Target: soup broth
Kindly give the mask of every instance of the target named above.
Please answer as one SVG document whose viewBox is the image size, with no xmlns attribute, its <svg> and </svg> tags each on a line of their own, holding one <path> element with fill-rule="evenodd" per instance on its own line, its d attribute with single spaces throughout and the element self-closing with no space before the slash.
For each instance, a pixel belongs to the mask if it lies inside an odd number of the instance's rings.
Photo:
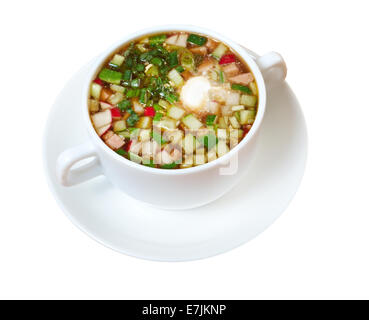
<svg viewBox="0 0 369 320">
<path fill-rule="evenodd" d="M 233 148 L 247 135 L 253 124 L 257 113 L 258 99 L 258 89 L 253 75 L 246 64 L 228 46 L 223 43 L 204 35 L 181 32 L 172 32 L 147 36 L 132 42 L 121 48 L 109 57 L 99 71 L 96 78 L 91 84 L 89 104 L 89 111 L 92 123 L 97 133 L 107 146 L 123 157 L 140 164 L 154 168 L 169 169 L 183 169 L 208 163 L 226 154 Z"/>
</svg>

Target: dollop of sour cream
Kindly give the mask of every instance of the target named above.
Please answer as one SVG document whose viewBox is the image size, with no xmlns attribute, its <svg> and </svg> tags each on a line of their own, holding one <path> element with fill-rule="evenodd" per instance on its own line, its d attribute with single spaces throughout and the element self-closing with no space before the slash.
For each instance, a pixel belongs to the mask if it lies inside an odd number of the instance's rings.
<svg viewBox="0 0 369 320">
<path fill-rule="evenodd" d="M 207 105 L 209 101 L 209 92 L 211 85 L 208 79 L 202 76 L 198 76 L 189 79 L 182 88 L 180 98 L 183 104 L 189 111 L 194 112 L 200 112 L 206 109 Z"/>
</svg>

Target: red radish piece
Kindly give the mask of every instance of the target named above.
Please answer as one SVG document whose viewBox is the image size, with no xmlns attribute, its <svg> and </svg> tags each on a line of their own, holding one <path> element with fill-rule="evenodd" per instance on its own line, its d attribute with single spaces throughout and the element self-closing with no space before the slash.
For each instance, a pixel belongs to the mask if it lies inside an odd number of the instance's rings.
<svg viewBox="0 0 369 320">
<path fill-rule="evenodd" d="M 97 78 L 93 81 L 96 83 L 102 86 L 103 86 L 103 81 L 101 79 Z"/>
<path fill-rule="evenodd" d="M 223 55 L 219 62 L 220 65 L 228 64 L 231 63 L 236 62 L 235 56 L 232 54 L 226 54 L 228 55 Z"/>
<path fill-rule="evenodd" d="M 101 137 L 102 136 L 111 128 L 111 124 L 109 124 L 107 125 L 96 129 L 97 134 Z"/>
<path fill-rule="evenodd" d="M 100 101 L 100 106 L 102 110 L 112 109 L 113 107 L 113 106 L 105 102 Z"/>
<path fill-rule="evenodd" d="M 112 118 L 115 119 L 120 119 L 121 117 L 121 113 L 119 108 L 115 107 L 115 108 L 110 109 Z"/>
<path fill-rule="evenodd" d="M 96 129 L 107 126 L 108 125 L 110 126 L 112 122 L 112 115 L 110 110 L 106 110 L 93 114 L 91 117 L 92 122 L 94 126 Z"/>
<path fill-rule="evenodd" d="M 125 151 L 129 152 L 127 151 L 129 151 L 132 144 L 132 140 L 127 141 L 129 142 L 124 146 Z"/>
<path fill-rule="evenodd" d="M 146 107 L 144 112 L 144 116 L 154 117 L 156 113 L 155 109 L 152 107 Z"/>
</svg>

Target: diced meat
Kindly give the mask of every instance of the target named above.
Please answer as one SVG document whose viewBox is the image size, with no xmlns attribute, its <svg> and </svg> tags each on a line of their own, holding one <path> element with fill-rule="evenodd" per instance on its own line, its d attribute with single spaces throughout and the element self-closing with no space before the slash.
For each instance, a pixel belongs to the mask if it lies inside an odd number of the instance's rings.
<svg viewBox="0 0 369 320">
<path fill-rule="evenodd" d="M 177 161 L 181 159 L 182 159 L 182 152 L 175 148 L 174 148 L 171 154 L 171 159 L 172 157 L 173 161 Z"/>
<path fill-rule="evenodd" d="M 111 148 L 115 150 L 121 148 L 125 143 L 124 138 L 121 138 L 123 137 L 116 135 L 118 134 L 114 134 L 111 136 L 105 141 L 107 145 Z"/>
<path fill-rule="evenodd" d="M 192 75 L 190 71 L 187 70 L 183 72 L 182 71 L 181 75 L 185 81 L 186 81 L 192 77 Z"/>
<path fill-rule="evenodd" d="M 178 39 L 178 35 L 177 34 L 172 36 L 171 36 L 168 38 L 167 38 L 165 42 L 170 45 L 176 45 Z"/>
<path fill-rule="evenodd" d="M 209 50 L 210 52 L 214 50 L 217 46 L 217 43 L 213 40 L 209 38 L 208 39 L 206 45 L 206 46 Z"/>
<path fill-rule="evenodd" d="M 214 66 L 214 61 L 210 59 L 206 59 L 208 60 L 204 60 L 202 63 L 198 68 L 198 72 L 201 73 L 205 73 L 209 70 Z"/>
<path fill-rule="evenodd" d="M 254 78 L 252 74 L 250 73 L 245 73 L 229 78 L 229 81 L 236 83 L 241 84 L 246 86 L 253 81 L 254 81 Z"/>
<path fill-rule="evenodd" d="M 187 46 L 187 42 L 188 34 L 180 34 L 178 37 L 177 42 L 176 40 L 176 45 L 181 47 L 185 47 Z"/>
<path fill-rule="evenodd" d="M 113 94 L 112 90 L 111 90 L 108 88 L 102 88 L 100 96 L 100 100 L 105 102 L 108 101 L 109 97 Z"/>
<path fill-rule="evenodd" d="M 136 140 L 132 140 L 132 143 L 130 147 L 129 151 L 138 155 L 141 151 L 142 147 L 142 143 Z"/>
<path fill-rule="evenodd" d="M 222 67 L 222 68 L 224 72 L 227 76 L 228 78 L 231 77 L 235 76 L 239 74 L 239 69 L 236 64 L 237 63 L 232 63 L 227 65 L 226 65 Z"/>
<path fill-rule="evenodd" d="M 106 132 L 102 137 L 103 140 L 106 141 L 115 134 L 114 133 L 112 130 L 110 130 Z"/>
<path fill-rule="evenodd" d="M 204 46 L 200 46 L 202 47 L 195 47 L 190 49 L 191 52 L 195 54 L 206 55 L 207 53 L 207 48 Z"/>
</svg>

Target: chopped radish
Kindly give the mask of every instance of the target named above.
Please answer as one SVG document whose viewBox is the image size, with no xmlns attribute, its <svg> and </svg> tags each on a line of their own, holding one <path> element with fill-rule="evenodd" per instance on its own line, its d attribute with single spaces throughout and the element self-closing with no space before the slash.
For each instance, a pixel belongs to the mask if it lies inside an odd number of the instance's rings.
<svg viewBox="0 0 369 320">
<path fill-rule="evenodd" d="M 107 126 L 108 125 L 110 126 L 112 122 L 112 115 L 110 110 L 106 110 L 93 114 L 91 117 L 93 124 L 96 129 Z"/>
<path fill-rule="evenodd" d="M 94 80 L 94 83 L 96 83 L 102 86 L 103 86 L 103 81 L 101 79 L 97 78 Z"/>
<path fill-rule="evenodd" d="M 144 112 L 144 116 L 154 117 L 156 113 L 155 109 L 152 107 L 146 107 Z"/>
<path fill-rule="evenodd" d="M 102 110 L 112 109 L 113 107 L 112 105 L 105 102 L 100 101 L 100 106 Z"/>
<path fill-rule="evenodd" d="M 227 64 L 231 63 L 236 62 L 235 55 L 231 54 L 225 54 L 227 55 L 223 55 L 220 60 L 219 63 L 221 65 Z"/>
<path fill-rule="evenodd" d="M 124 138 L 116 134 L 113 134 L 105 141 L 107 145 L 111 148 L 115 150 L 121 148 L 125 143 Z"/>
<path fill-rule="evenodd" d="M 110 128 L 111 126 L 111 124 L 109 124 L 107 125 L 96 129 L 97 134 L 100 136 L 104 135 Z"/>
<path fill-rule="evenodd" d="M 119 108 L 115 107 L 115 108 L 110 109 L 112 118 L 114 119 L 118 119 L 121 118 L 121 113 Z"/>
<path fill-rule="evenodd" d="M 129 140 L 127 144 L 126 144 L 124 148 L 126 152 L 127 150 L 127 152 L 130 151 L 130 148 L 132 144 L 132 140 Z"/>
</svg>

